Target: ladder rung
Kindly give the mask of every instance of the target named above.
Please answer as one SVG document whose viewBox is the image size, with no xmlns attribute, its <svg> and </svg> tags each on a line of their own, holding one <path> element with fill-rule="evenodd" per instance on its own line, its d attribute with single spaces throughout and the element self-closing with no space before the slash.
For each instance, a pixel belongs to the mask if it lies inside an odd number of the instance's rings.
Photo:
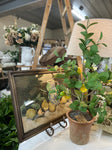
<svg viewBox="0 0 112 150">
<path fill-rule="evenodd" d="M 67 10 L 66 7 L 65 7 L 62 13 L 62 17 L 64 17 Z"/>
<path fill-rule="evenodd" d="M 66 33 L 64 34 L 67 35 L 71 33 L 71 29 L 68 29 Z"/>
</svg>

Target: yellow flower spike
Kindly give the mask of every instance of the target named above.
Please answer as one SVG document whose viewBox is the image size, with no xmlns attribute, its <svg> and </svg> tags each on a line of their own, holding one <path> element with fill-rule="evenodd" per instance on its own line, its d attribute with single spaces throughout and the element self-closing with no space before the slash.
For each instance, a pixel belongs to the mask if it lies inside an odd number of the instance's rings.
<svg viewBox="0 0 112 150">
<path fill-rule="evenodd" d="M 86 88 L 84 84 L 82 84 L 82 87 L 80 89 L 81 92 L 83 93 L 87 92 L 88 89 Z"/>
<path fill-rule="evenodd" d="M 86 64 L 86 60 L 84 60 L 84 64 Z"/>
<path fill-rule="evenodd" d="M 78 67 L 77 72 L 78 74 L 82 74 L 80 73 L 82 72 L 80 67 Z"/>
<path fill-rule="evenodd" d="M 55 67 L 54 67 L 56 71 L 58 70 L 58 66 L 56 64 Z"/>
<path fill-rule="evenodd" d="M 112 81 L 112 80 L 108 80 L 107 83 L 111 83 Z"/>
<path fill-rule="evenodd" d="M 112 94 L 112 91 L 111 91 L 106 94 Z"/>
</svg>

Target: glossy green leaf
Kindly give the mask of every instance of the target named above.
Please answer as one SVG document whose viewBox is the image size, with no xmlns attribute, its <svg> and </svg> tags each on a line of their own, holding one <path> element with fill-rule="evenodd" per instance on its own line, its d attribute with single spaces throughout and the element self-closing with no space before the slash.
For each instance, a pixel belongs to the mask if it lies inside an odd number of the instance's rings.
<svg viewBox="0 0 112 150">
<path fill-rule="evenodd" d="M 101 44 L 104 45 L 106 47 L 108 46 L 104 43 Z"/>
<path fill-rule="evenodd" d="M 84 24 L 78 23 L 78 24 L 81 28 L 86 29 L 85 25 Z"/>
<path fill-rule="evenodd" d="M 55 54 L 58 58 L 59 56 L 59 55 L 55 49 L 54 51 Z"/>
<path fill-rule="evenodd" d="M 70 108 L 73 110 L 78 110 L 79 108 L 79 106 L 80 104 L 78 100 L 75 100 L 74 102 L 70 104 Z"/>
<path fill-rule="evenodd" d="M 83 50 L 81 51 L 85 51 L 85 47 L 83 43 L 79 43 L 79 47 Z"/>
<path fill-rule="evenodd" d="M 103 35 L 102 31 L 100 34 L 100 38 L 99 39 L 101 40 L 103 36 Z"/>
<path fill-rule="evenodd" d="M 94 25 L 99 23 L 97 22 L 93 22 L 95 23 L 91 23 L 88 27 L 89 29 L 89 27 Z"/>
<path fill-rule="evenodd" d="M 75 88 L 81 88 L 82 86 L 82 81 L 77 81 L 75 84 Z"/>
<path fill-rule="evenodd" d="M 61 58 L 57 58 L 55 62 L 56 63 L 58 63 L 62 61 L 62 59 Z"/>
<path fill-rule="evenodd" d="M 86 40 L 87 39 L 91 37 L 91 36 L 95 34 L 93 33 L 90 33 L 86 34 L 85 38 L 86 36 Z"/>
</svg>

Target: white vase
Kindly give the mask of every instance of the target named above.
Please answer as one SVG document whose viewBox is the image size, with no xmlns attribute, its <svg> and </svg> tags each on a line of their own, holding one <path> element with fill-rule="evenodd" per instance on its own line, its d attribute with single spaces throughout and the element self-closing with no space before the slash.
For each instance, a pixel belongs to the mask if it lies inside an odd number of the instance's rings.
<svg viewBox="0 0 112 150">
<path fill-rule="evenodd" d="M 32 63 L 35 52 L 34 48 L 23 46 L 21 48 L 21 63 L 26 66 L 32 66 Z"/>
</svg>

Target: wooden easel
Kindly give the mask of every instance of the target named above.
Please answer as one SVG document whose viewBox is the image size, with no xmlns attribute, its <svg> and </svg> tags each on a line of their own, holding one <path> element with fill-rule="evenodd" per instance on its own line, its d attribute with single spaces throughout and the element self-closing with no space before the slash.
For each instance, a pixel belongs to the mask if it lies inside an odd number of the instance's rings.
<svg viewBox="0 0 112 150">
<path fill-rule="evenodd" d="M 3 72 L 1 64 L 0 66 L 0 72 L 2 76 L 3 77 L 4 77 L 4 73 Z"/>
<path fill-rule="evenodd" d="M 69 41 L 68 35 L 72 32 L 74 24 L 73 15 L 72 17 L 70 2 L 69 0 L 64 0 L 65 5 L 65 6 L 64 8 L 63 1 L 63 0 L 57 0 L 58 2 L 59 9 L 61 18 L 62 25 L 64 34 L 65 40 L 66 45 L 68 45 Z M 35 53 L 34 59 L 33 62 L 32 69 L 36 69 L 37 68 L 37 64 L 38 60 L 41 50 L 44 37 L 47 24 L 49 15 L 51 8 L 53 0 L 47 0 L 47 1 L 44 14 L 43 18 L 42 25 L 40 33 L 39 39 Z M 66 12 L 68 16 L 69 26 L 70 24 L 70 29 L 67 28 L 67 26 L 65 16 Z M 81 67 L 82 70 L 82 62 L 80 57 L 77 57 L 77 61 L 80 68 Z"/>
</svg>

